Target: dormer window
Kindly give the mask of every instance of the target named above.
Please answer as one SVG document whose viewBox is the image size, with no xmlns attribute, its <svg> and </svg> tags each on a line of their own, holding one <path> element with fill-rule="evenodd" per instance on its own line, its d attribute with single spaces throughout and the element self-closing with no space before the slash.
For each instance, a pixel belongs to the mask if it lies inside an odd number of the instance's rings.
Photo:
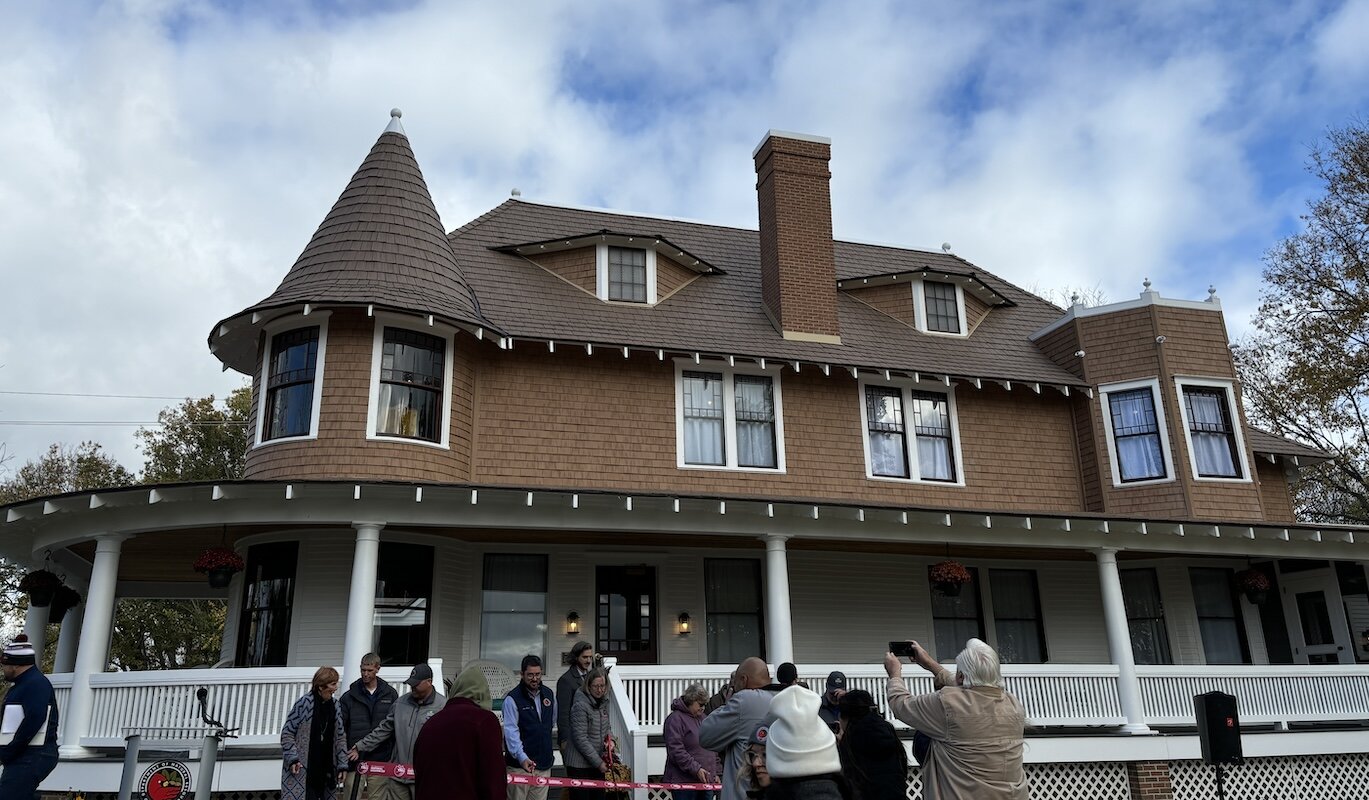
<svg viewBox="0 0 1369 800">
<path fill-rule="evenodd" d="M 915 327 L 926 333 L 954 336 L 964 336 L 967 330 L 963 289 L 958 283 L 925 279 L 913 283 Z"/>
<path fill-rule="evenodd" d="M 596 252 L 597 294 L 601 300 L 640 304 L 653 304 L 657 302 L 656 271 L 656 252 L 652 249 L 627 247 L 599 244 Z"/>
</svg>

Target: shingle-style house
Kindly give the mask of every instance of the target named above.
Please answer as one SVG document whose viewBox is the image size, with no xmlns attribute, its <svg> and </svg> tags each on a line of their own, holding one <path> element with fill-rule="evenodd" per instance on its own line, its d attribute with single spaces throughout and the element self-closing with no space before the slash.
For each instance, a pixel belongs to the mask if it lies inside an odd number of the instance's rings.
<svg viewBox="0 0 1369 800">
<path fill-rule="evenodd" d="M 1199 763 L 1191 697 L 1218 687 L 1239 697 L 1247 760 L 1230 778 L 1248 796 L 1291 796 L 1297 786 L 1349 797 L 1369 786 L 1369 529 L 1297 523 L 1289 481 L 1324 454 L 1247 424 L 1218 299 L 1166 299 L 1149 286 L 1132 301 L 1064 310 L 953 254 L 833 240 L 827 139 L 771 131 L 756 149 L 759 230 L 510 200 L 447 234 L 396 114 L 280 286 L 264 300 L 213 325 L 207 346 L 224 365 L 252 377 L 255 408 L 245 480 L 81 492 L 7 505 L 0 520 L 0 552 L 30 563 L 50 553 L 89 598 L 66 616 L 54 646 L 63 707 L 63 761 L 45 786 L 114 792 L 125 734 L 140 728 L 150 740 L 199 737 L 190 706 L 197 687 L 242 737 L 225 745 L 216 790 L 244 797 L 279 786 L 278 726 L 318 664 L 338 665 L 349 682 L 363 652 L 377 650 L 394 676 L 423 661 L 447 676 L 478 660 L 498 684 L 529 651 L 557 664 L 579 637 L 614 659 L 615 725 L 637 776 L 661 773 L 660 726 L 670 699 L 696 679 L 716 685 L 744 655 L 797 663 L 810 682 L 837 668 L 882 698 L 881 660 L 889 639 L 919 638 L 947 663 L 970 635 L 995 645 L 1034 725 L 1026 748 L 1035 798 L 1210 797 L 1211 773 Z M 224 597 L 230 610 L 220 664 L 177 672 L 105 673 L 113 601 L 132 596 Z M 203 548 L 230 544 L 248 565 L 225 589 L 209 588 L 189 567 Z M 958 589 L 932 584 L 930 569 L 948 559 L 964 564 L 971 580 Z M 33 609 L 28 629 L 42 631 L 46 610 Z M 1266 593 L 1245 584 L 1258 574 L 1272 585 Z"/>
</svg>

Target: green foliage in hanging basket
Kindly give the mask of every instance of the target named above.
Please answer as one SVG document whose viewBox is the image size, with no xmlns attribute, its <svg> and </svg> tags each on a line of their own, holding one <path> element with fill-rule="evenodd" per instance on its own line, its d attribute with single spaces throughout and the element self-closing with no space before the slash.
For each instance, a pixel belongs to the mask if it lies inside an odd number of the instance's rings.
<svg viewBox="0 0 1369 800">
<path fill-rule="evenodd" d="M 18 585 L 18 589 L 22 592 L 31 594 L 35 592 L 55 592 L 62 584 L 60 578 L 55 574 L 45 569 L 39 569 L 30 572 L 23 576 Z"/>
</svg>

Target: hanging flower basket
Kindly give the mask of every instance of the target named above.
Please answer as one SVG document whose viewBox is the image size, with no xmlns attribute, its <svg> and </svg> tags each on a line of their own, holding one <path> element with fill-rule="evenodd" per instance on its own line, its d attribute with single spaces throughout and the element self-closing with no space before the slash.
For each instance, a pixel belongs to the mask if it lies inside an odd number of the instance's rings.
<svg viewBox="0 0 1369 800">
<path fill-rule="evenodd" d="M 226 547 L 218 546 L 206 549 L 194 563 L 193 568 L 196 572 L 208 574 L 209 585 L 214 588 L 225 588 L 230 582 L 234 574 L 245 569 L 245 562 L 236 552 Z"/>
<path fill-rule="evenodd" d="M 958 597 L 962 587 L 973 579 L 970 573 L 961 563 L 951 560 L 945 560 L 932 566 L 929 572 L 929 580 L 937 592 L 948 597 Z"/>
<path fill-rule="evenodd" d="M 58 588 L 62 586 L 60 578 L 55 574 L 45 569 L 39 569 L 27 573 L 20 581 L 18 585 L 19 590 L 29 595 L 30 605 L 36 607 L 45 607 L 50 605 Z"/>
<path fill-rule="evenodd" d="M 51 602 L 49 617 L 50 622 L 61 622 L 68 612 L 73 609 L 82 602 L 82 598 L 78 592 L 68 586 L 62 585 L 54 592 Z"/>
<path fill-rule="evenodd" d="M 1236 574 L 1235 578 L 1238 586 L 1250 603 L 1257 605 L 1263 604 L 1267 599 L 1272 586 L 1268 577 L 1262 572 L 1253 568 L 1244 570 Z"/>
</svg>

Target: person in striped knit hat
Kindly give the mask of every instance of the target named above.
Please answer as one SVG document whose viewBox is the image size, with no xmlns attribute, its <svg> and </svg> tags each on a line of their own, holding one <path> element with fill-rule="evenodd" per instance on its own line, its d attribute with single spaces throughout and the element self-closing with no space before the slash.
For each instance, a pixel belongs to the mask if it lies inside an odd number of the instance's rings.
<svg viewBox="0 0 1369 800">
<path fill-rule="evenodd" d="M 0 653 L 0 666 L 4 679 L 12 684 L 0 708 L 0 798 L 7 800 L 37 800 L 39 783 L 53 771 L 58 761 L 58 714 L 54 690 L 50 682 L 36 666 L 36 651 L 25 635 L 21 634 Z"/>
</svg>

